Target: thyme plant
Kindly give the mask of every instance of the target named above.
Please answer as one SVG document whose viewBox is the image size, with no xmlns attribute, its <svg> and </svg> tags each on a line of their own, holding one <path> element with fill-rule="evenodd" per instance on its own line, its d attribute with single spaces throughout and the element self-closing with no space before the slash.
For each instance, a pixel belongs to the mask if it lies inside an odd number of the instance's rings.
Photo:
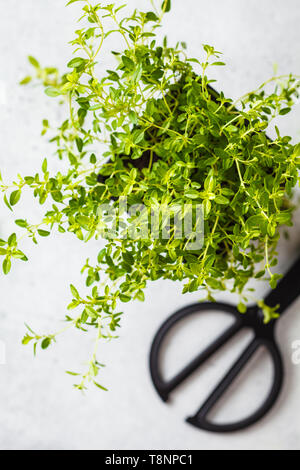
<svg viewBox="0 0 300 470">
<path fill-rule="evenodd" d="M 176 208 L 195 203 L 203 205 L 204 246 L 197 250 L 187 250 L 187 239 L 176 237 L 176 230 L 171 222 L 168 238 L 106 237 L 106 244 L 94 261 L 87 260 L 82 269 L 91 293 L 86 298 L 71 284 L 72 298 L 66 318 L 67 326 L 85 330 L 96 329 L 96 346 L 87 368 L 79 377 L 76 387 L 82 391 L 90 381 L 103 388 L 96 379 L 101 365 L 96 357 L 100 338 L 112 338 L 120 325 L 122 304 L 135 299 L 143 301 L 147 282 L 162 279 L 181 280 L 184 293 L 205 289 L 209 300 L 213 300 L 214 292 L 229 289 L 240 294 L 239 310 L 245 313 L 248 296 L 247 285 L 250 279 L 268 279 L 273 289 L 281 276 L 276 271 L 277 256 L 276 251 L 281 226 L 291 226 L 293 209 L 291 201 L 292 191 L 297 184 L 300 165 L 300 144 L 293 145 L 290 137 L 282 136 L 276 126 L 276 139 L 272 141 L 265 134 L 275 117 L 287 114 L 298 97 L 299 79 L 293 75 L 272 78 L 234 103 L 221 92 L 217 94 L 211 86 L 210 70 L 217 66 L 224 66 L 220 52 L 205 44 L 199 59 L 187 57 L 185 42 L 169 46 L 166 38 L 160 45 L 156 34 L 163 17 L 171 8 L 171 0 L 165 0 L 160 7 L 151 2 L 151 11 L 135 11 L 129 16 L 123 15 L 124 5 L 95 3 L 91 0 L 72 0 L 68 3 L 82 2 L 81 25 L 71 43 L 74 48 L 74 56 L 67 65 L 67 72 L 61 75 L 56 68 L 42 67 L 34 57 L 29 58 L 35 72 L 20 83 L 26 84 L 36 79 L 42 83 L 48 96 L 66 105 L 66 118 L 57 130 L 51 129 L 47 118 L 43 122 L 43 134 L 49 131 L 58 158 L 68 162 L 68 171 L 49 174 L 46 158 L 42 163 L 41 170 L 31 176 L 18 176 L 11 186 L 1 182 L 5 205 L 12 211 L 26 189 L 30 189 L 38 203 L 45 206 L 45 215 L 39 225 L 33 225 L 27 219 L 14 221 L 37 245 L 39 237 L 48 237 L 51 231 L 69 232 L 85 243 L 109 230 L 110 215 L 99 213 L 99 207 L 104 205 L 114 207 L 125 197 L 130 205 L 142 204 L 146 209 L 165 205 Z M 0 254 L 3 258 L 3 273 L 8 274 L 14 259 L 28 260 L 19 245 L 19 237 L 15 232 L 6 240 L 0 240 Z M 112 52 L 112 67 L 106 71 L 101 68 L 102 47 L 112 33 L 120 36 L 120 49 Z M 22 343 L 32 343 L 46 349 L 56 338 L 56 334 L 38 335 L 30 327 Z M 261 303 L 267 322 L 276 315 L 276 311 Z M 141 217 L 138 213 L 129 220 L 135 226 Z M 166 226 L 163 214 L 158 227 Z M 117 214 L 118 225 L 126 224 Z"/>
</svg>

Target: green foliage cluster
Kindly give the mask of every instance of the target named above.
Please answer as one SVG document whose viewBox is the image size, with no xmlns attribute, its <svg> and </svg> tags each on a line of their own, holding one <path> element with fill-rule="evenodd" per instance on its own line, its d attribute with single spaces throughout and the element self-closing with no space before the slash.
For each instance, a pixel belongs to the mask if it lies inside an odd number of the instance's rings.
<svg viewBox="0 0 300 470">
<path fill-rule="evenodd" d="M 52 132 L 51 141 L 57 148 L 57 156 L 68 161 L 68 171 L 50 175 L 46 159 L 39 174 L 19 178 L 11 187 L 0 181 L 5 203 L 12 211 L 26 187 L 31 189 L 35 198 L 47 208 L 40 226 L 32 225 L 26 220 L 16 220 L 16 224 L 25 230 L 34 243 L 54 230 L 73 233 L 83 243 L 99 236 L 99 218 L 98 209 L 101 204 L 117 204 L 121 197 L 127 196 L 129 204 L 142 204 L 148 208 L 162 204 L 179 207 L 187 203 L 203 204 L 205 236 L 203 249 L 194 252 L 186 250 L 186 240 L 176 238 L 171 226 L 169 239 L 141 240 L 110 238 L 94 263 L 87 260 L 82 270 L 86 275 L 86 284 L 92 289 L 88 297 L 82 297 L 75 287 L 71 286 L 72 297 L 67 318 L 67 327 L 73 326 L 85 331 L 96 327 L 97 333 L 96 345 L 87 370 L 82 374 L 76 387 L 83 390 L 90 381 L 101 387 L 96 380 L 101 365 L 97 359 L 99 339 L 113 337 L 120 324 L 122 303 L 136 299 L 143 301 L 147 282 L 162 279 L 182 281 L 184 293 L 206 289 L 210 301 L 214 292 L 228 289 L 241 295 L 240 311 L 245 313 L 247 298 L 246 286 L 250 279 L 269 279 L 273 289 L 280 277 L 273 269 L 277 263 L 276 250 L 281 225 L 292 225 L 292 190 L 297 185 L 300 165 L 300 145 L 292 145 L 290 137 L 282 136 L 276 126 L 277 139 L 270 141 L 265 132 L 276 116 L 288 113 L 298 95 L 298 77 L 273 77 L 256 90 L 235 102 L 213 91 L 207 69 L 225 65 L 220 59 L 222 54 L 209 45 L 203 45 L 202 59 L 187 58 L 184 42 L 170 48 L 166 39 L 159 45 L 156 33 L 164 14 L 171 9 L 171 1 L 165 1 L 159 9 L 152 3 L 151 11 L 122 16 L 124 6 L 95 4 L 88 0 L 70 0 L 82 3 L 81 29 L 77 30 L 73 41 L 74 57 L 68 64 L 68 72 L 61 76 L 56 68 L 42 68 L 34 58 L 29 57 L 37 78 L 43 83 L 47 95 L 63 101 L 68 106 L 68 117 L 55 132 L 47 120 L 43 120 L 43 133 Z M 10 271 L 12 259 L 28 260 L 18 246 L 17 236 L 13 233 L 7 241 L 0 240 L 0 255 L 4 257 L 3 270 L 6 275 Z M 116 65 L 106 72 L 101 69 L 101 50 L 110 34 L 118 34 L 123 46 L 112 52 Z M 55 339 L 57 334 L 41 336 L 30 329 L 22 342 L 38 344 L 45 350 Z M 267 321 L 277 313 L 263 305 Z M 26 77 L 21 83 L 29 83 L 33 77 Z"/>
</svg>

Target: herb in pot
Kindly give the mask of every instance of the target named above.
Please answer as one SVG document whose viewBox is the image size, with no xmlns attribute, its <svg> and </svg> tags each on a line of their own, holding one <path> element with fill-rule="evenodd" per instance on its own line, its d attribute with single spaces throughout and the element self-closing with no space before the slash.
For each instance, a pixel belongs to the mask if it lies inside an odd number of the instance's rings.
<svg viewBox="0 0 300 470">
<path fill-rule="evenodd" d="M 275 117 L 288 113 L 298 97 L 299 82 L 296 76 L 273 77 L 258 88 L 235 102 L 213 89 L 208 74 L 209 69 L 226 65 L 220 60 L 221 54 L 211 46 L 203 45 L 202 59 L 187 58 L 184 42 L 170 47 L 166 39 L 159 45 L 156 33 L 164 15 L 172 7 L 169 0 L 147 12 L 136 11 L 130 16 L 122 15 L 124 6 L 95 4 L 88 0 L 71 0 L 69 4 L 82 1 L 81 28 L 77 30 L 73 42 L 74 56 L 67 66 L 67 71 L 63 76 L 54 68 L 42 68 L 36 59 L 29 57 L 37 79 L 42 82 L 48 96 L 56 98 L 67 106 L 68 117 L 55 132 L 47 120 L 43 120 L 43 134 L 49 131 L 59 159 L 67 161 L 68 171 L 49 174 L 47 160 L 43 161 L 41 171 L 32 176 L 20 177 L 10 187 L 0 180 L 5 203 L 12 211 L 26 189 L 30 189 L 39 203 L 46 206 L 45 216 L 39 225 L 33 225 L 27 220 L 16 220 L 16 224 L 37 244 L 39 237 L 48 237 L 51 231 L 70 232 L 85 243 L 106 233 L 106 244 L 94 262 L 87 261 L 83 267 L 90 293 L 86 298 L 71 284 L 72 299 L 66 319 L 69 326 L 85 330 L 96 328 L 96 345 L 86 372 L 80 373 L 77 388 L 83 390 L 90 381 L 102 388 L 97 379 L 101 365 L 96 357 L 100 338 L 112 338 L 120 324 L 121 304 L 134 300 L 144 301 L 144 291 L 148 282 L 163 279 L 183 282 L 183 293 L 206 289 L 209 300 L 213 300 L 214 292 L 229 289 L 240 294 L 239 310 L 245 313 L 248 296 L 247 285 L 251 279 L 268 279 L 273 289 L 281 276 L 276 271 L 277 256 L 276 251 L 281 226 L 292 226 L 292 190 L 297 184 L 300 165 L 300 144 L 293 145 L 290 137 L 282 136 L 276 126 L 276 139 L 272 141 L 265 134 Z M 161 209 L 156 238 L 147 231 L 147 237 L 122 236 L 128 224 L 137 233 L 137 228 L 148 220 L 147 215 L 156 208 L 170 207 L 176 215 L 186 206 L 191 212 L 194 205 L 202 207 L 203 246 L 188 250 L 188 237 L 179 237 L 174 219 Z M 0 241 L 0 254 L 3 258 L 3 272 L 8 275 L 13 259 L 28 260 L 19 246 L 17 234 L 12 234 L 8 239 Z M 116 65 L 104 72 L 98 63 L 104 44 L 112 33 L 119 35 L 124 47 L 112 52 Z M 38 335 L 30 327 L 23 341 L 47 349 L 58 334 Z M 144 208 L 128 214 L 126 209 L 109 214 L 110 208 L 117 209 L 125 198 L 129 207 Z M 266 322 L 276 315 L 276 311 L 263 304 Z M 190 212 L 193 230 L 197 234 L 199 220 Z M 26 84 L 34 79 L 28 75 L 21 83 Z M 164 228 L 168 236 L 160 236 Z"/>
</svg>

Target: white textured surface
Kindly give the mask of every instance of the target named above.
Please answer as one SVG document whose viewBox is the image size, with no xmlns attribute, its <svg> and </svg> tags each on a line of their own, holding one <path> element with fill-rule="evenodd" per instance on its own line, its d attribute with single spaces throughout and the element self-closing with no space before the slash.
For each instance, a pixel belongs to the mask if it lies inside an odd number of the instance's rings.
<svg viewBox="0 0 300 470">
<path fill-rule="evenodd" d="M 193 385 L 180 389 L 170 407 L 159 401 L 150 382 L 147 362 L 149 347 L 154 333 L 163 320 L 175 310 L 198 296 L 182 297 L 179 285 L 163 282 L 148 287 L 146 303 L 127 305 L 120 340 L 104 346 L 102 360 L 108 364 L 101 381 L 110 387 L 109 394 L 91 390 L 85 397 L 71 389 L 72 379 L 64 374 L 64 368 L 73 369 L 85 361 L 92 346 L 91 338 L 69 332 L 55 347 L 33 359 L 31 349 L 20 345 L 26 321 L 41 331 L 56 330 L 65 313 L 65 307 L 69 299 L 68 285 L 71 281 L 79 285 L 82 281 L 78 273 L 86 257 L 95 255 L 99 247 L 96 243 L 85 246 L 71 237 L 59 235 L 40 243 L 39 248 L 24 243 L 31 263 L 15 265 L 11 276 L 0 279 L 0 339 L 6 343 L 7 363 L 0 366 L 0 448 L 5 449 L 154 449 L 300 449 L 300 367 L 291 364 L 291 342 L 300 338 L 300 301 L 279 324 L 278 337 L 282 347 L 287 371 L 284 391 L 276 407 L 264 421 L 250 429 L 233 435 L 213 435 L 198 431 L 183 422 L 184 417 L 194 412 L 216 379 L 215 359 Z M 67 43 L 71 38 L 78 7 L 64 9 L 64 0 L 0 0 L 0 107 L 0 167 L 6 179 L 12 178 L 18 172 L 29 175 L 53 149 L 40 136 L 40 121 L 45 117 L 59 121 L 61 111 L 36 88 L 20 88 L 16 83 L 27 73 L 26 56 L 30 53 L 50 65 L 63 65 L 71 53 Z M 223 52 L 228 68 L 215 71 L 221 85 L 228 96 L 237 97 L 257 85 L 271 74 L 273 62 L 278 63 L 280 73 L 300 73 L 300 8 L 298 0 L 248 0 L 216 0 L 209 2 L 202 0 L 174 0 L 173 12 L 166 18 L 165 30 L 173 41 L 182 40 L 188 42 L 190 55 L 197 57 L 201 43 L 210 43 Z M 281 245 L 282 268 L 286 268 L 299 251 L 299 222 L 292 231 L 292 241 Z M 244 399 L 234 402 L 234 410 L 244 403 L 251 404 L 259 395 L 264 375 L 261 362 Z M 282 129 L 297 138 L 300 130 L 300 110 L 298 109 L 282 123 Z M 28 196 L 16 211 L 16 218 L 29 213 L 34 221 L 40 211 Z M 0 236 L 7 236 L 13 225 L 13 218 L 2 204 L 0 214 Z M 130 5 L 139 6 L 148 2 L 129 0 Z M 219 373 L 228 357 L 227 353 L 220 360 Z M 206 331 L 202 327 L 199 322 L 199 331 Z M 2 99 L 6 89 L 6 101 Z"/>
</svg>

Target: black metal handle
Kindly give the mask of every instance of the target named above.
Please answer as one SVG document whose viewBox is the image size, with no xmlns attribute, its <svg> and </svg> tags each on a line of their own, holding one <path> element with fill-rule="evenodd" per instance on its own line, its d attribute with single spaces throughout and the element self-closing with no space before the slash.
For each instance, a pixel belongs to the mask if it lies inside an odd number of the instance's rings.
<svg viewBox="0 0 300 470">
<path fill-rule="evenodd" d="M 179 310 L 164 322 L 157 333 L 153 341 L 150 353 L 150 371 L 153 383 L 159 395 L 163 401 L 167 401 L 170 393 L 186 379 L 210 357 L 229 340 L 240 330 L 242 326 L 241 317 L 236 308 L 228 304 L 199 303 L 190 305 Z M 162 344 L 166 336 L 176 323 L 187 316 L 198 313 L 202 311 L 211 311 L 214 310 L 219 310 L 233 315 L 236 319 L 235 323 L 229 328 L 218 338 L 214 341 L 189 364 L 171 380 L 167 382 L 163 380 L 160 368 L 160 352 Z"/>
<path fill-rule="evenodd" d="M 276 289 L 270 292 L 270 294 L 266 297 L 265 302 L 268 306 L 273 307 L 279 305 L 278 313 L 283 314 L 288 308 L 297 298 L 300 294 L 300 257 L 284 277 L 279 283 Z"/>
</svg>

